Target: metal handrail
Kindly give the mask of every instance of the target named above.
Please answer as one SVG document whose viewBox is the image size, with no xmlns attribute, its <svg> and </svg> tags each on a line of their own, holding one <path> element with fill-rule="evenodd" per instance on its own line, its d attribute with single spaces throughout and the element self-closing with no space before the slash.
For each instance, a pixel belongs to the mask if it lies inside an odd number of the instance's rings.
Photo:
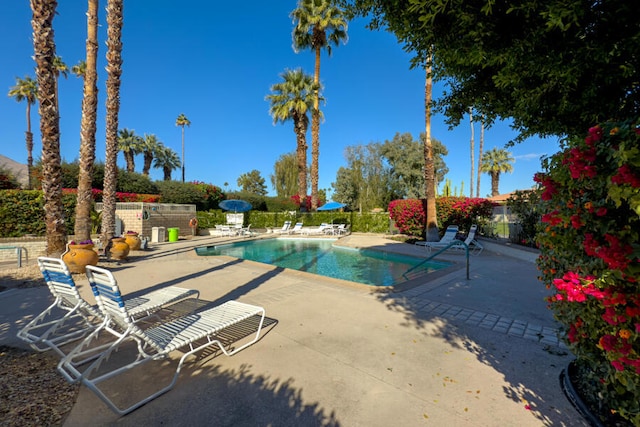
<svg viewBox="0 0 640 427">
<path fill-rule="evenodd" d="M 463 241 L 457 240 L 453 240 L 455 241 L 450 242 L 447 246 L 441 249 L 437 252 L 431 255 L 424 260 L 420 263 L 412 267 L 405 272 L 402 276 L 407 280 L 410 280 L 406 276 L 411 272 L 422 266 L 422 265 L 436 257 L 438 255 L 444 252 L 454 246 L 458 246 L 462 245 L 465 247 L 466 261 L 466 279 L 470 281 L 469 268 L 469 246 Z"/>
</svg>

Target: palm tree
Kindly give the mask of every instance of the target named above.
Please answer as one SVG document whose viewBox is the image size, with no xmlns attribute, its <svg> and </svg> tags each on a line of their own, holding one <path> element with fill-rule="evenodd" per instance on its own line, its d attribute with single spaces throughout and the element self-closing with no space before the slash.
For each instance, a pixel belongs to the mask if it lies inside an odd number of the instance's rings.
<svg viewBox="0 0 640 427">
<path fill-rule="evenodd" d="M 87 66 L 86 61 L 82 60 L 80 60 L 77 65 L 72 66 L 71 71 L 72 74 L 79 78 L 84 78 L 85 76 Z M 90 0 L 88 1 L 92 2 L 95 0 Z"/>
<path fill-rule="evenodd" d="M 162 143 L 158 140 L 156 136 L 152 134 L 145 134 L 143 139 L 141 141 L 139 147 L 140 151 L 143 153 L 144 159 L 143 172 L 142 170 L 143 175 L 148 176 L 154 157 L 159 148 Z"/>
<path fill-rule="evenodd" d="M 141 145 L 143 140 L 139 135 L 135 135 L 135 131 L 124 128 L 118 131 L 117 144 L 118 142 L 118 150 L 123 152 L 124 157 L 126 164 L 126 171 L 132 173 L 135 171 L 135 155 L 141 152 Z"/>
<path fill-rule="evenodd" d="M 106 85 L 107 98 L 106 103 L 106 142 L 102 222 L 102 241 L 110 243 L 110 239 L 114 236 L 115 230 L 116 191 L 117 179 L 118 127 L 120 80 L 122 63 L 122 41 L 121 43 L 123 20 L 123 0 L 107 0 L 106 14 L 107 26 L 107 71 L 108 75 Z"/>
<path fill-rule="evenodd" d="M 97 57 L 98 45 L 97 41 L 98 19 L 98 0 L 88 0 L 87 19 L 86 61 L 81 61 L 71 68 L 71 72 L 78 77 L 83 78 L 83 93 L 81 127 L 81 140 L 79 158 L 79 167 L 77 197 L 74 232 L 76 241 L 82 241 L 90 239 L 92 230 L 92 223 L 91 214 L 93 210 L 92 182 L 95 158 L 96 138 L 96 120 L 98 100 L 97 93 Z"/>
<path fill-rule="evenodd" d="M 182 113 L 176 118 L 176 126 L 182 126 L 182 163 L 181 167 L 182 171 L 182 182 L 185 182 L 185 159 L 184 136 L 184 130 L 185 126 L 190 126 L 191 123 L 187 117 Z"/>
<path fill-rule="evenodd" d="M 28 185 L 28 189 L 32 189 L 33 148 L 33 135 L 31 131 L 31 106 L 37 101 L 37 82 L 27 75 L 24 79 L 18 78 L 16 80 L 16 85 L 9 89 L 8 97 L 14 97 L 17 102 L 27 101 L 26 115 L 27 123 L 27 129 L 25 133 L 26 140 L 27 156 Z"/>
<path fill-rule="evenodd" d="M 62 180 L 59 133 L 59 119 L 55 102 L 56 79 L 54 61 L 56 47 L 53 37 L 52 21 L 56 13 L 57 0 L 53 0 L 31 1 L 34 55 L 36 63 L 36 75 L 38 86 L 38 94 L 41 136 L 42 140 L 42 186 L 44 201 L 47 246 L 46 253 L 51 256 L 59 256 L 63 253 L 67 240 L 62 199 Z"/>
<path fill-rule="evenodd" d="M 59 94 L 58 87 L 58 81 L 61 74 L 65 79 L 69 76 L 68 75 L 69 70 L 66 64 L 63 60 L 61 56 L 54 56 L 54 63 L 55 85 L 55 95 L 56 109 L 59 109 L 58 94 Z M 59 110 L 58 113 L 59 115 Z"/>
<path fill-rule="evenodd" d="M 474 128 L 473 115 L 473 111 L 472 107 L 469 107 L 469 118 L 471 130 L 470 149 L 470 163 L 471 167 L 470 176 L 470 196 L 468 197 L 473 197 L 474 191 L 474 171 L 475 161 L 474 157 L 475 149 Z"/>
<path fill-rule="evenodd" d="M 425 192 L 425 230 L 426 228 L 425 236 L 427 241 L 439 241 L 439 235 L 437 218 L 436 195 L 436 183 L 437 183 L 433 144 L 431 134 L 432 96 L 433 85 L 432 80 L 432 72 L 433 54 L 430 52 L 425 69 L 426 73 L 425 80 L 425 140 L 424 149 L 425 165 L 424 170 Z"/>
<path fill-rule="evenodd" d="M 296 24 L 293 31 L 293 49 L 297 52 L 301 49 L 309 49 L 315 52 L 314 84 L 315 98 L 312 113 L 312 153 L 311 176 L 311 204 L 312 210 L 316 210 L 318 206 L 319 137 L 320 115 L 319 105 L 320 101 L 320 55 L 322 48 L 326 49 L 329 56 L 331 55 L 331 44 L 337 46 L 340 42 L 347 43 L 347 21 L 342 10 L 335 6 L 331 0 L 300 0 L 297 8 L 290 14 Z"/>
<path fill-rule="evenodd" d="M 164 175 L 164 180 L 167 181 L 171 180 L 171 175 L 172 171 L 179 168 L 181 164 L 180 159 L 175 151 L 168 147 L 166 147 L 161 143 L 159 143 L 158 146 L 153 164 L 153 168 L 162 168 Z"/>
<path fill-rule="evenodd" d="M 502 149 L 494 148 L 483 154 L 482 163 L 482 171 L 489 174 L 491 178 L 492 197 L 499 195 L 499 189 L 498 191 L 500 174 L 504 172 L 512 172 L 514 159 L 509 151 Z"/>
<path fill-rule="evenodd" d="M 477 182 L 476 197 L 480 197 L 480 187 L 482 167 L 482 161 L 484 145 L 484 140 L 485 120 L 485 116 L 483 113 L 481 121 L 481 131 L 479 141 L 478 167 L 477 172 Z"/>
<path fill-rule="evenodd" d="M 301 208 L 306 206 L 307 182 L 307 165 L 306 155 L 307 151 L 306 134 L 309 122 L 307 111 L 312 110 L 316 99 L 316 88 L 311 76 L 304 73 L 302 69 L 286 70 L 280 75 L 284 81 L 272 85 L 270 89 L 272 94 L 265 96 L 270 103 L 269 111 L 275 123 L 293 120 L 297 146 L 296 152 L 298 171 L 298 194 Z"/>
</svg>

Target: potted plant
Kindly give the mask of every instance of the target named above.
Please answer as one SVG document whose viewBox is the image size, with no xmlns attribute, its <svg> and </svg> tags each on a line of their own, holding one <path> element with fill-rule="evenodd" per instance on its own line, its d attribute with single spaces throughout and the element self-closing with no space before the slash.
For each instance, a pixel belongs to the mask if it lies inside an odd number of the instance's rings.
<svg viewBox="0 0 640 427">
<path fill-rule="evenodd" d="M 138 233 L 134 231 L 127 231 L 124 236 L 126 242 L 131 250 L 139 250 L 141 246 L 141 240 Z"/>
<path fill-rule="evenodd" d="M 94 243 L 91 239 L 77 242 L 73 241 L 69 242 L 67 246 L 67 251 L 63 254 L 62 259 L 68 267 L 71 273 L 84 273 L 86 265 L 97 265 L 98 263 L 99 257 L 97 253 L 94 249 Z"/>
</svg>

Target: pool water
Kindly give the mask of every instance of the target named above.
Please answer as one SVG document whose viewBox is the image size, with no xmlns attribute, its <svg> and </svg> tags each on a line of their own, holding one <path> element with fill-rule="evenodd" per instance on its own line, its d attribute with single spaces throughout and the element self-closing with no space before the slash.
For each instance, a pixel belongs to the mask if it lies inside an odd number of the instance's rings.
<svg viewBox="0 0 640 427">
<path fill-rule="evenodd" d="M 370 285 L 381 286 L 392 286 L 404 281 L 403 274 L 413 267 L 424 261 L 420 258 L 374 250 L 351 249 L 333 245 L 334 239 L 270 239 L 249 241 L 205 247 L 196 249 L 197 255 L 206 256 L 225 255 L 237 258 L 255 261 L 277 266 Z M 424 264 L 424 272 L 426 273 L 449 267 L 451 263 L 433 261 Z"/>
</svg>

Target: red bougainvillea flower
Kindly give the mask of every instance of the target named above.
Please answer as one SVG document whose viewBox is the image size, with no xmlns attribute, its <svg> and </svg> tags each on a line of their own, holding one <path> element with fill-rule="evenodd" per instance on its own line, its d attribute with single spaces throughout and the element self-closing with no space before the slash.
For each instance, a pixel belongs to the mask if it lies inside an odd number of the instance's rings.
<svg viewBox="0 0 640 427">
<path fill-rule="evenodd" d="M 624 185 L 626 184 L 631 186 L 634 188 L 640 188 L 640 176 L 633 171 L 629 165 L 625 164 L 618 169 L 617 174 L 611 177 L 611 182 L 618 185 Z"/>
</svg>

